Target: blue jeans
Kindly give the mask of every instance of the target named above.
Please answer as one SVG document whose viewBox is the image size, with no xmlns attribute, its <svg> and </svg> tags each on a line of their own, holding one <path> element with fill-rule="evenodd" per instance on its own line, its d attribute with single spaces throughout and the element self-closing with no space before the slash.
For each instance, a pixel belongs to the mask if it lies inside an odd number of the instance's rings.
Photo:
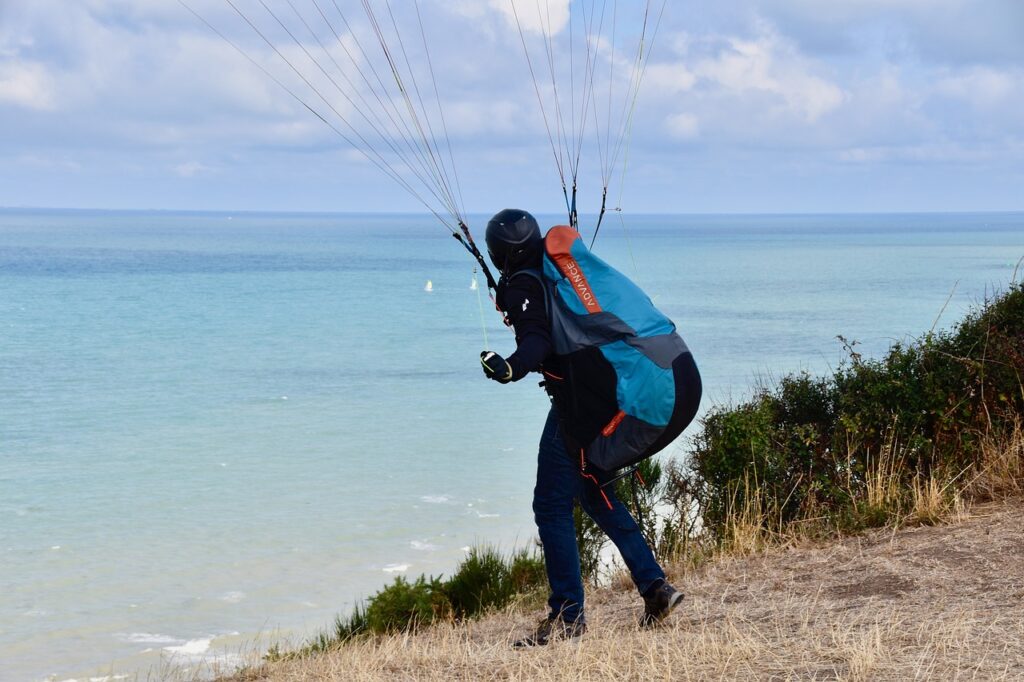
<svg viewBox="0 0 1024 682">
<path fill-rule="evenodd" d="M 533 510 L 544 552 L 545 565 L 551 592 L 548 602 L 552 616 L 559 615 L 568 622 L 583 617 L 584 590 L 573 518 L 574 501 L 578 499 L 583 509 L 599 526 L 619 550 L 637 588 L 642 593 L 657 581 L 665 577 L 635 520 L 609 487 L 604 490 L 611 505 L 610 510 L 595 482 L 581 477 L 578 454 L 574 458 L 567 451 L 560 432 L 556 412 L 551 409 L 540 441 L 536 486 L 534 491 Z M 611 476 L 596 469 L 590 469 L 603 484 Z"/>
</svg>

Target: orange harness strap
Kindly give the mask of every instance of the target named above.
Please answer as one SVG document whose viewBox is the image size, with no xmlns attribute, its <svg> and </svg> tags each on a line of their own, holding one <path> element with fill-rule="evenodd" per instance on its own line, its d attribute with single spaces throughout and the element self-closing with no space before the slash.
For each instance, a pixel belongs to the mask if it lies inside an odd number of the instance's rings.
<svg viewBox="0 0 1024 682">
<path fill-rule="evenodd" d="M 613 510 L 613 506 L 596 476 L 593 475 L 586 472 L 586 463 L 584 449 L 580 448 L 580 468 L 581 476 L 590 480 L 596 486 L 609 510 Z"/>
<path fill-rule="evenodd" d="M 647 485 L 639 470 L 640 469 L 634 469 L 634 473 L 637 479 L 643 488 L 647 488 Z"/>
</svg>

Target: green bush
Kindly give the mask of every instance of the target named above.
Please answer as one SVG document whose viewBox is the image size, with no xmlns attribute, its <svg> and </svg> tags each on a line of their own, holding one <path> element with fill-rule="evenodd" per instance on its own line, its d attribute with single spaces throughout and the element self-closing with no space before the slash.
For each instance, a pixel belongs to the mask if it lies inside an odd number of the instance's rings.
<svg viewBox="0 0 1024 682">
<path fill-rule="evenodd" d="M 896 344 L 879 360 L 865 360 L 850 348 L 850 359 L 829 377 L 815 378 L 805 373 L 783 378 L 777 385 L 759 390 L 752 399 L 737 406 L 712 409 L 703 419 L 687 474 L 680 480 L 697 499 L 705 528 L 720 537 L 731 509 L 744 508 L 745 496 L 756 492 L 759 503 L 771 506 L 773 522 L 786 524 L 812 509 L 845 523 L 878 524 L 886 517 L 876 509 L 858 511 L 855 501 L 867 483 L 871 465 L 887 455 L 894 460 L 895 473 L 908 491 L 913 478 L 940 472 L 948 477 L 973 465 L 980 455 L 978 445 L 984 435 L 1009 429 L 1024 411 L 1024 288 L 1018 285 L 973 311 L 950 331 L 928 334 L 915 342 Z"/>
<path fill-rule="evenodd" d="M 761 395 L 750 402 L 731 409 L 723 407 L 711 409 L 703 419 L 701 431 L 696 438 L 691 464 L 693 475 L 691 480 L 698 492 L 701 516 L 706 527 L 717 528 L 724 522 L 734 490 L 749 471 L 754 471 L 761 481 L 777 481 L 776 472 L 781 469 L 778 449 L 774 447 L 775 431 L 767 396 Z"/>
<path fill-rule="evenodd" d="M 344 642 L 354 638 L 368 631 L 369 627 L 366 607 L 361 605 L 356 605 L 348 618 L 336 617 L 333 635 L 333 640 Z"/>
<path fill-rule="evenodd" d="M 536 589 L 541 586 L 546 584 L 546 572 L 543 557 L 537 550 L 522 549 L 512 555 L 509 567 L 509 577 L 514 594 L 524 594 Z"/>
<path fill-rule="evenodd" d="M 837 372 L 834 379 L 839 397 L 840 421 L 838 435 L 864 453 L 881 451 L 889 442 L 897 442 L 906 455 L 906 475 L 930 475 L 934 469 L 963 470 L 977 459 L 979 438 L 986 433 L 1002 431 L 1024 412 L 1021 371 L 1024 367 L 1024 290 L 1019 285 L 975 310 L 950 331 L 928 334 L 913 344 L 896 344 L 882 360 L 852 362 Z"/>
<path fill-rule="evenodd" d="M 452 606 L 455 616 L 461 618 L 475 615 L 489 608 L 503 606 L 510 601 L 515 592 L 511 578 L 509 565 L 499 551 L 493 548 L 472 548 L 467 557 L 459 566 L 456 572 L 444 585 L 444 591 Z"/>
<path fill-rule="evenodd" d="M 332 629 L 319 633 L 300 651 L 293 655 L 322 651 L 365 634 L 381 634 L 408 630 L 414 631 L 438 620 L 471 617 L 491 608 L 502 608 L 518 594 L 530 592 L 546 582 L 543 559 L 537 551 L 521 550 L 506 559 L 495 548 L 473 548 L 449 580 L 421 575 L 412 583 L 402 576 L 372 596 L 366 606 L 357 605 L 348 618 L 338 617 Z M 268 658 L 278 659 L 288 657 L 275 648 L 268 654 Z"/>
<path fill-rule="evenodd" d="M 421 575 L 415 582 L 409 582 L 401 576 L 397 577 L 393 583 L 371 597 L 365 613 L 365 627 L 375 633 L 384 633 L 408 630 L 413 631 L 438 619 L 450 617 L 452 610 L 452 606 L 448 599 L 444 585 L 439 578 L 427 578 Z"/>
</svg>

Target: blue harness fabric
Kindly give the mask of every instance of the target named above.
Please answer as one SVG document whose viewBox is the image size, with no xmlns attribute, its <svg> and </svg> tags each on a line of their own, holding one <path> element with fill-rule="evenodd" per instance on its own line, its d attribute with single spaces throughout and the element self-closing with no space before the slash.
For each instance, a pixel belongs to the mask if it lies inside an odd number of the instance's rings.
<svg viewBox="0 0 1024 682">
<path fill-rule="evenodd" d="M 574 229 L 557 225 L 546 234 L 542 270 L 525 270 L 512 276 L 526 275 L 539 279 L 544 287 L 554 349 L 564 376 L 556 380 L 549 375 L 546 382 L 562 421 L 563 433 L 575 449 L 582 449 L 590 463 L 607 472 L 631 465 L 656 453 L 667 439 L 663 437 L 676 411 L 680 389 L 672 366 L 676 359 L 689 352 L 672 321 L 659 311 L 635 283 L 591 252 Z"/>
</svg>

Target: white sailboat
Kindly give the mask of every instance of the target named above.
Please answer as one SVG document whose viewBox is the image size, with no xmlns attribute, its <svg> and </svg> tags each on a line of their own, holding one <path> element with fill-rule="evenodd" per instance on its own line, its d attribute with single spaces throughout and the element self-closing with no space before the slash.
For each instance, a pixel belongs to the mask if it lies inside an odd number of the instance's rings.
<svg viewBox="0 0 1024 682">
<path fill-rule="evenodd" d="M 424 288 L 424 291 L 428 292 L 432 292 L 433 290 L 433 285 L 431 280 L 427 280 L 426 284 Z"/>
</svg>

